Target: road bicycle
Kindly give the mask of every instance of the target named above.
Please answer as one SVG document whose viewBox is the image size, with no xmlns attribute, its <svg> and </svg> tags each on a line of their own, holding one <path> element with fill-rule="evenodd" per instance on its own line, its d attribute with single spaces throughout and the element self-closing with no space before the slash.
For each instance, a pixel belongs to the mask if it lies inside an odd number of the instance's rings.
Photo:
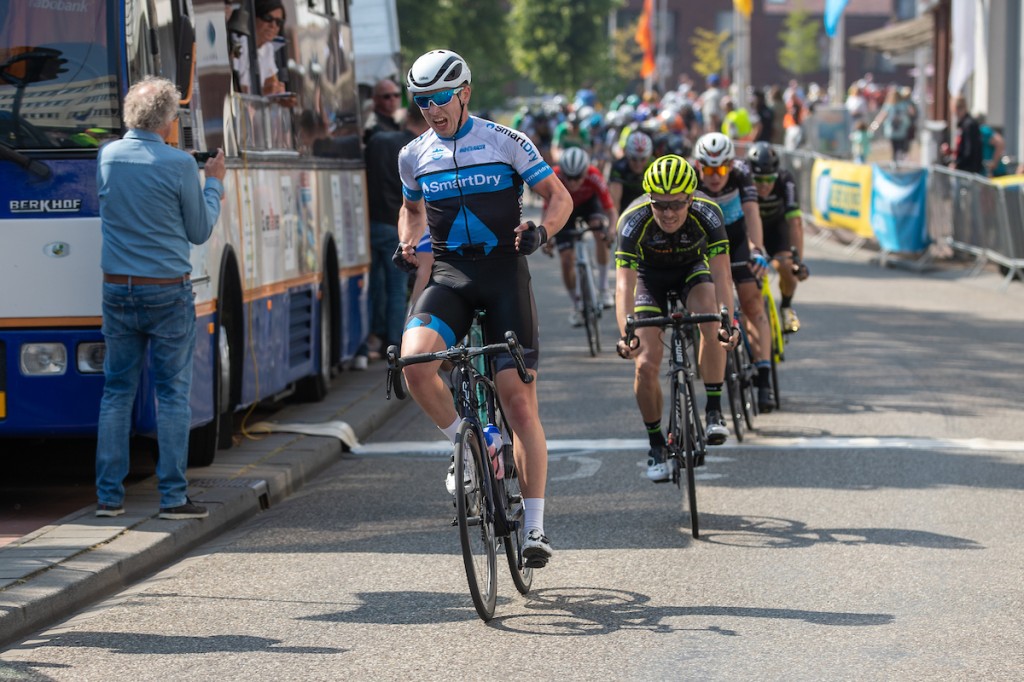
<svg viewBox="0 0 1024 682">
<path fill-rule="evenodd" d="M 599 292 L 594 280 L 594 269 L 591 259 L 590 251 L 583 242 L 583 237 L 586 232 L 593 232 L 596 240 L 598 235 L 604 233 L 604 227 L 594 228 L 584 218 L 578 218 L 575 227 L 568 232 L 573 238 L 577 284 L 579 290 L 581 310 L 590 353 L 593 358 L 601 351 L 599 328 L 599 322 L 602 312 L 602 302 L 599 297 Z"/>
<path fill-rule="evenodd" d="M 763 275 L 761 288 L 766 314 L 768 316 L 771 341 L 771 352 L 770 356 L 771 366 L 770 376 L 774 397 L 775 410 L 781 408 L 780 391 L 778 377 L 778 365 L 785 360 L 784 351 L 785 339 L 777 306 L 772 291 L 768 275 Z"/>
<path fill-rule="evenodd" d="M 634 346 L 635 330 L 644 327 L 671 328 L 669 344 L 669 364 L 670 410 L 666 453 L 672 470 L 671 479 L 680 488 L 683 472 L 686 479 L 686 499 L 688 503 L 692 536 L 699 538 L 699 527 L 695 480 L 695 467 L 703 465 L 707 449 L 706 435 L 703 423 L 698 413 L 695 385 L 695 369 L 690 360 L 694 338 L 690 330 L 697 324 L 720 321 L 722 328 L 728 331 L 731 325 L 727 309 L 723 307 L 720 313 L 689 313 L 683 308 L 676 295 L 671 295 L 669 308 L 671 312 L 665 316 L 637 319 L 630 315 L 626 317 L 625 333 L 627 345 Z"/>
<path fill-rule="evenodd" d="M 526 369 L 522 348 L 514 332 L 507 331 L 504 343 L 475 346 L 460 344 L 441 351 L 400 357 L 396 345 L 387 349 L 387 397 L 406 398 L 401 376 L 402 368 L 415 364 L 444 361 L 451 364 L 451 386 L 460 421 L 452 454 L 454 461 L 456 519 L 451 524 L 458 527 L 467 580 L 475 609 L 485 622 L 494 616 L 497 591 L 497 554 L 499 545 L 504 544 L 506 558 L 516 589 L 526 595 L 532 587 L 533 569 L 525 564 L 522 550 L 525 536 L 523 502 L 515 461 L 512 432 L 501 406 L 495 385 L 495 356 L 510 353 L 522 382 L 530 383 L 535 379 Z M 502 437 L 502 444 L 493 457 L 489 455 L 484 433 L 485 424 L 498 426 Z M 474 363 L 481 357 L 486 359 L 482 373 Z"/>
</svg>

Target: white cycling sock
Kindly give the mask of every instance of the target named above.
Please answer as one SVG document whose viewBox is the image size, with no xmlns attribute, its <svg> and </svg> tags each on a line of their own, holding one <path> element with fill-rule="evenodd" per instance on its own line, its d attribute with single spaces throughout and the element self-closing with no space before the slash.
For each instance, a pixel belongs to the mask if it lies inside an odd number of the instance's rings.
<svg viewBox="0 0 1024 682">
<path fill-rule="evenodd" d="M 599 291 L 603 294 L 607 288 L 608 282 L 608 264 L 597 264 L 598 275 L 597 279 Z"/>
<path fill-rule="evenodd" d="M 524 518 L 524 526 L 527 533 L 532 530 L 537 529 L 543 536 L 544 532 L 544 514 L 545 498 L 523 498 Z"/>
<path fill-rule="evenodd" d="M 447 428 L 438 427 L 450 441 L 454 444 L 456 437 L 459 424 L 461 420 L 457 417 Z"/>
</svg>

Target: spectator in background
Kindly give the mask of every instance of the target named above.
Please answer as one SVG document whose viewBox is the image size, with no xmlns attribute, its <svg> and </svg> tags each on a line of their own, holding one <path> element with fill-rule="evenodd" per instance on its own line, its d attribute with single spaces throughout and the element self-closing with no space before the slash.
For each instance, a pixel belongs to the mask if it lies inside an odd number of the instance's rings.
<svg viewBox="0 0 1024 682">
<path fill-rule="evenodd" d="M 886 97 L 885 102 L 878 115 L 871 124 L 870 129 L 873 133 L 881 127 L 885 138 L 889 141 L 891 146 L 893 163 L 897 163 L 904 158 L 909 150 L 910 138 L 913 116 L 910 105 L 896 86 L 891 86 Z"/>
<path fill-rule="evenodd" d="M 370 352 L 378 353 L 392 344 L 400 345 L 406 314 L 408 275 L 396 266 L 391 257 L 398 248 L 398 216 L 403 201 L 402 186 L 398 168 L 398 156 L 403 147 L 425 131 L 427 126 L 419 107 L 412 105 L 406 110 L 405 127 L 399 131 L 377 131 L 367 139 L 365 152 L 370 224 L 371 261 L 369 283 L 370 335 L 353 359 L 352 369 L 366 369 Z"/>
<path fill-rule="evenodd" d="M 804 139 L 802 126 L 805 115 L 803 104 L 799 97 L 793 96 L 787 100 L 787 112 L 783 120 L 784 131 L 784 144 L 785 148 L 790 150 L 795 149 L 803 145 Z"/>
<path fill-rule="evenodd" d="M 383 79 L 374 86 L 372 97 L 373 108 L 365 125 L 364 141 L 368 142 L 372 135 L 378 132 L 400 132 L 402 128 L 395 115 L 401 106 L 401 90 L 394 82 L 388 79 Z"/>
<path fill-rule="evenodd" d="M 957 128 L 955 142 L 953 149 L 954 159 L 950 165 L 953 169 L 982 174 L 984 174 L 982 140 L 980 127 L 975 119 L 968 113 L 966 99 L 960 95 L 953 98 L 953 109 L 957 118 Z"/>
<path fill-rule="evenodd" d="M 999 177 L 1007 174 L 1008 170 L 1002 159 L 1005 151 L 1005 141 L 1000 130 L 987 124 L 984 113 L 977 113 L 975 117 L 979 125 L 982 142 L 982 149 L 983 165 L 985 169 L 985 174 L 991 177 Z"/>
<path fill-rule="evenodd" d="M 770 141 L 774 145 L 783 145 L 785 140 L 785 133 L 784 120 L 787 113 L 787 108 L 782 93 L 782 88 L 778 85 L 774 85 L 769 89 L 767 102 L 772 111 L 774 124 Z"/>
<path fill-rule="evenodd" d="M 279 71 L 275 54 L 279 45 L 277 39 L 282 33 L 286 18 L 285 11 L 282 0 L 257 0 L 254 6 L 256 35 L 255 42 L 259 72 L 260 94 L 264 96 L 279 95 L 286 93 L 286 85 L 278 78 Z M 248 41 L 243 41 L 233 66 L 238 74 L 241 92 L 250 92 L 250 65 L 248 53 Z"/>
<path fill-rule="evenodd" d="M 845 101 L 844 105 L 854 123 L 860 120 L 867 120 L 869 116 L 869 105 L 867 100 L 864 96 L 861 87 L 856 84 L 852 84 L 848 90 L 848 95 Z"/>
<path fill-rule="evenodd" d="M 128 130 L 122 139 L 105 144 L 99 151 L 97 178 L 102 237 L 102 331 L 106 346 L 103 396 L 100 407 L 96 457 L 97 517 L 115 517 L 124 513 L 124 480 L 129 471 L 132 412 L 144 363 L 149 365 L 158 405 L 157 424 L 159 455 L 156 467 L 160 504 L 159 517 L 166 519 L 195 519 L 208 517 L 207 508 L 194 504 L 187 496 L 186 470 L 191 422 L 190 400 L 196 331 L 189 245 L 207 242 L 220 215 L 225 168 L 222 150 L 205 162 L 205 184 L 201 184 L 196 161 L 191 155 L 164 143 L 176 125 L 180 95 L 172 81 L 151 76 L 133 85 L 124 100 L 124 119 Z"/>
<path fill-rule="evenodd" d="M 752 121 L 754 125 L 754 141 L 772 142 L 773 136 L 775 125 L 774 113 L 767 103 L 765 95 L 762 90 L 755 90 L 751 99 L 751 109 L 753 114 Z"/>
<path fill-rule="evenodd" d="M 719 87 L 720 80 L 718 74 L 709 74 L 706 80 L 708 88 L 700 96 L 700 109 L 704 123 L 705 132 L 719 132 L 723 121 L 722 99 L 723 94 Z"/>
<path fill-rule="evenodd" d="M 851 147 L 853 155 L 853 159 L 855 163 L 866 163 L 870 155 L 872 134 L 869 131 L 868 124 L 863 120 L 858 120 L 854 126 L 854 130 L 850 135 Z"/>
</svg>

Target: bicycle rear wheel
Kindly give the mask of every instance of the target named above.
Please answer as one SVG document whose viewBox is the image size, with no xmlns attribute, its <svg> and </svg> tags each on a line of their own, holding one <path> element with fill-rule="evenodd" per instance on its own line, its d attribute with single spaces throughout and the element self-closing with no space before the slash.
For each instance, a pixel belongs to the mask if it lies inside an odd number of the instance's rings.
<svg viewBox="0 0 1024 682">
<path fill-rule="evenodd" d="M 729 408 L 731 413 L 735 434 L 738 442 L 743 442 L 743 421 L 745 413 L 745 407 L 744 403 L 745 397 L 742 384 L 744 368 L 737 347 L 727 353 L 726 386 L 728 392 Z"/>
<path fill-rule="evenodd" d="M 504 494 L 506 519 L 509 526 L 509 533 L 504 539 L 505 552 L 513 582 L 517 590 L 522 594 L 527 594 L 532 587 L 533 569 L 526 566 L 522 554 L 522 548 L 525 537 L 523 502 L 517 469 L 514 464 L 513 447 L 505 444 L 505 471 L 504 480 L 499 482 L 498 488 L 502 490 Z"/>
<path fill-rule="evenodd" d="M 459 427 L 455 443 L 455 463 L 457 520 L 466 574 L 472 599 L 477 612 L 485 622 L 493 618 L 496 601 L 497 581 L 496 551 L 499 540 L 495 533 L 492 514 L 489 509 L 490 496 L 485 493 L 491 484 L 489 469 L 481 466 L 480 435 L 475 424 L 464 420 Z"/>
</svg>

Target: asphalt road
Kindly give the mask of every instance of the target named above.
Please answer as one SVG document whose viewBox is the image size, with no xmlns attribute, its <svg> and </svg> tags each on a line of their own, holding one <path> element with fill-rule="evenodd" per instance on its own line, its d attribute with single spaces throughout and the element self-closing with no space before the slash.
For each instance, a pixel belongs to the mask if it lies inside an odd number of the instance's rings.
<svg viewBox="0 0 1024 682">
<path fill-rule="evenodd" d="M 1001 294 L 994 274 L 970 280 L 951 270 L 922 275 L 871 265 L 868 255 L 826 244 L 807 247 L 812 276 L 796 297 L 803 328 L 789 346 L 781 373 L 783 410 L 759 417 L 757 434 L 714 451 L 698 482 L 703 537 L 692 540 L 679 489 L 643 479 L 643 430 L 631 393 L 631 365 L 611 355 L 612 320 L 604 320 L 606 356 L 590 360 L 582 332 L 567 325 L 568 303 L 552 262 L 537 256 L 531 261 L 542 318 L 541 404 L 552 451 L 546 525 L 557 554 L 523 598 L 502 575 L 496 619 L 486 626 L 475 615 L 465 584 L 451 502 L 442 487 L 447 456 L 435 445 L 440 435 L 411 405 L 312 485 L 152 578 L 0 653 L 0 676 L 31 680 L 268 679 L 478 679 L 497 676 L 579 680 L 722 679 L 1019 679 L 1024 663 L 1024 592 L 1020 578 L 1024 546 L 1018 524 L 1024 510 L 1024 421 L 1020 415 L 1024 287 L 1017 283 Z"/>
</svg>

